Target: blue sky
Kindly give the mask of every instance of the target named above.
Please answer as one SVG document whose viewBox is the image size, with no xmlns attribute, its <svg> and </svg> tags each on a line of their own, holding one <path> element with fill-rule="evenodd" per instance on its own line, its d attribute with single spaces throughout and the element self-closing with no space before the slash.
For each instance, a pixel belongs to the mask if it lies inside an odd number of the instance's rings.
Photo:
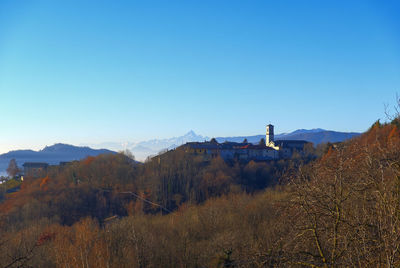
<svg viewBox="0 0 400 268">
<path fill-rule="evenodd" d="M 18 148 L 38 148 L 58 142 L 75 144 L 111 141 L 133 141 L 179 136 L 192 129 L 197 133 L 208 136 L 254 135 L 263 133 L 267 123 L 275 124 L 277 132 L 288 132 L 300 128 L 322 128 L 343 131 L 364 131 L 376 120 L 384 117 L 384 104 L 393 105 L 400 88 L 400 1 L 238 1 L 230 0 L 222 1 L 22 1 L 4 0 L 0 2 L 0 152 Z"/>
</svg>

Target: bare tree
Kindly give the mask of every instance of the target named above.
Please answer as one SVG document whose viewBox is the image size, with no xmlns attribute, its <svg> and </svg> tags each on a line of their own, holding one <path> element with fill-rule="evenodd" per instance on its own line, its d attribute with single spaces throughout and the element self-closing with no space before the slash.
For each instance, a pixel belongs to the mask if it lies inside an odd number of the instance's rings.
<svg viewBox="0 0 400 268">
<path fill-rule="evenodd" d="M 125 150 L 118 152 L 124 155 L 132 160 L 135 160 L 135 156 L 133 154 L 129 149 L 125 149 Z"/>
<path fill-rule="evenodd" d="M 7 171 L 8 175 L 12 178 L 16 176 L 20 171 L 20 169 L 18 167 L 17 163 L 15 159 L 11 159 L 9 163 L 9 165 L 6 171 Z"/>
</svg>

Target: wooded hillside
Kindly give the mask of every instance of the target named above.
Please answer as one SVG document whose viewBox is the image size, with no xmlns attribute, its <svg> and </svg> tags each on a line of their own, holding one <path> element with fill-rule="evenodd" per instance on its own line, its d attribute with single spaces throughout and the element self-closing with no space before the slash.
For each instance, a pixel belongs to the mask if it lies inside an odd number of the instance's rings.
<svg viewBox="0 0 400 268">
<path fill-rule="evenodd" d="M 381 266 L 393 267 L 399 265 L 400 231 L 399 212 L 400 133 L 398 119 L 389 124 L 375 123 L 368 132 L 350 141 L 332 146 L 317 160 L 297 158 L 270 162 L 228 163 L 219 158 L 206 162 L 177 150 L 161 159 L 155 159 L 142 165 L 137 164 L 123 154 L 93 157 L 62 167 L 55 167 L 39 178 L 28 178 L 22 183 L 20 191 L 6 195 L 0 206 L 1 215 L 0 264 L 4 267 L 252 267 L 290 266 L 294 267 Z"/>
</svg>

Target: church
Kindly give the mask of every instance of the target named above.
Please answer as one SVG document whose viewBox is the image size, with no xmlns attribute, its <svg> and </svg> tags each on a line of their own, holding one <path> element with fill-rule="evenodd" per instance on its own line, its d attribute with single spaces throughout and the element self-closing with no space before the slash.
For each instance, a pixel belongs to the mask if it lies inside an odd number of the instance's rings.
<svg viewBox="0 0 400 268">
<path fill-rule="evenodd" d="M 290 158 L 294 152 L 303 153 L 305 145 L 310 143 L 303 140 L 274 140 L 274 126 L 270 124 L 266 126 L 266 133 L 265 144 L 255 144 L 244 142 L 240 143 L 234 142 L 227 142 L 219 143 L 214 139 L 207 142 L 190 142 L 178 147 L 188 153 L 203 156 L 206 161 L 219 156 L 225 160 L 262 161 Z"/>
<path fill-rule="evenodd" d="M 266 147 L 272 148 L 278 151 L 280 155 L 280 158 L 287 158 L 291 157 L 294 151 L 296 151 L 300 153 L 304 151 L 304 147 L 306 144 L 310 144 L 311 143 L 303 140 L 279 140 L 275 141 L 274 136 L 274 126 L 270 124 L 266 126 Z"/>
</svg>

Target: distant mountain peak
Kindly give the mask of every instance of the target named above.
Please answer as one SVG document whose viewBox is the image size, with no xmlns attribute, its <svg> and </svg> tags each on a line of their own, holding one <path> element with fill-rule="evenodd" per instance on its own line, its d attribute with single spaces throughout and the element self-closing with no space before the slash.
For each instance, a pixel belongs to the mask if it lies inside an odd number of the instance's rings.
<svg viewBox="0 0 400 268">
<path fill-rule="evenodd" d="M 68 144 L 60 143 L 56 143 L 56 144 L 49 146 L 47 146 L 43 149 L 39 151 L 42 152 L 49 152 L 66 151 L 80 149 L 91 149 L 88 147 L 81 147 Z"/>
<path fill-rule="evenodd" d="M 209 138 L 195 133 L 194 130 L 191 130 L 182 136 L 175 137 L 162 139 L 156 139 L 144 141 L 133 144 L 129 148 L 132 152 L 137 158 L 137 159 L 144 160 L 147 156 L 156 154 L 161 151 L 167 149 L 173 149 L 179 146 L 188 142 L 198 142 L 208 140 Z"/>
<path fill-rule="evenodd" d="M 293 135 L 291 134 L 306 133 L 315 133 L 327 131 L 327 130 L 320 128 L 316 128 L 312 129 L 299 129 L 294 131 L 290 133 L 286 133 L 284 134 L 289 134 Z"/>
<path fill-rule="evenodd" d="M 26 162 L 44 162 L 48 163 L 52 165 L 56 165 L 61 162 L 65 162 L 82 159 L 88 156 L 96 156 L 100 154 L 111 153 L 116 153 L 106 149 L 92 149 L 88 147 L 82 147 L 61 143 L 56 143 L 56 144 L 49 146 L 44 147 L 43 149 L 38 151 L 28 150 L 19 150 L 11 151 L 7 153 L 0 155 L 0 174 L 5 172 L 10 159 L 16 159 L 17 163 L 21 165 Z"/>
<path fill-rule="evenodd" d="M 191 130 L 184 135 L 185 136 L 197 136 L 197 134 L 192 130 Z"/>
</svg>

